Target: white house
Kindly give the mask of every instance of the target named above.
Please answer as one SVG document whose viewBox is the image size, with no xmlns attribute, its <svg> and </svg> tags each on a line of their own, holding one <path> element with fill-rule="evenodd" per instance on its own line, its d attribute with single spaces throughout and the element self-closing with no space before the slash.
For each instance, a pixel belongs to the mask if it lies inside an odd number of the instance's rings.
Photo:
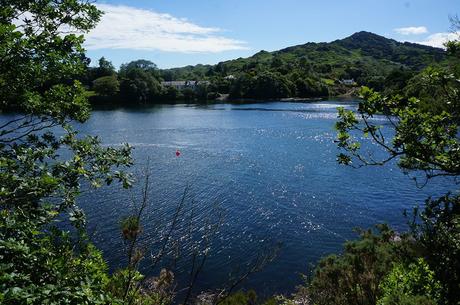
<svg viewBox="0 0 460 305">
<path fill-rule="evenodd" d="M 355 80 L 353 79 L 343 79 L 339 82 L 342 84 L 347 85 L 353 85 L 355 84 Z"/>
<path fill-rule="evenodd" d="M 208 81 L 200 81 L 191 80 L 187 81 L 164 81 L 160 84 L 164 87 L 173 87 L 177 90 L 179 91 L 183 90 L 187 88 L 194 90 L 198 87 L 197 86 L 201 85 L 205 86 L 210 84 L 210 82 Z"/>
</svg>

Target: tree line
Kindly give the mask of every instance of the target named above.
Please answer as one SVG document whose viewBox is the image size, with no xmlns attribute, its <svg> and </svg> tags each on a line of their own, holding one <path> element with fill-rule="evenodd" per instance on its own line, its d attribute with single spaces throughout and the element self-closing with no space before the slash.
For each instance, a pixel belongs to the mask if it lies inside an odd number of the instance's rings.
<svg viewBox="0 0 460 305">
<path fill-rule="evenodd" d="M 91 101 L 95 104 L 102 104 L 145 105 L 180 101 L 185 102 L 201 102 L 212 101 L 224 94 L 234 99 L 264 99 L 298 97 L 302 98 L 325 97 L 329 96 L 329 90 L 327 85 L 319 80 L 308 76 L 302 77 L 297 74 L 287 77 L 278 72 L 265 71 L 258 74 L 245 74 L 235 78 L 215 77 L 210 79 L 209 83 L 199 84 L 191 88 L 178 89 L 173 86 L 161 85 L 165 78 L 163 71 L 159 70 L 155 64 L 147 60 L 138 60 L 122 65 L 117 72 L 111 62 L 103 57 L 99 59 L 97 67 L 88 67 L 82 82 L 86 87 Z M 183 79 L 183 81 L 201 81 L 201 78 Z"/>
<path fill-rule="evenodd" d="M 388 91 L 396 89 L 403 91 L 411 90 L 418 74 L 428 66 L 443 66 L 447 64 L 445 51 L 438 49 L 417 45 L 397 42 L 371 33 L 362 32 L 345 39 L 327 44 L 309 44 L 290 48 L 275 52 L 260 51 L 253 56 L 219 63 L 215 65 L 200 65 L 169 69 L 158 69 L 155 64 L 147 60 L 138 60 L 122 65 L 117 72 L 112 64 L 104 58 L 100 59 L 97 67 L 86 67 L 86 72 L 81 80 L 89 92 L 91 102 L 107 104 L 118 103 L 127 105 L 165 103 L 178 101 L 187 102 L 206 102 L 225 97 L 233 100 L 244 99 L 319 98 L 356 93 L 356 88 L 366 86 L 378 91 Z M 177 89 L 172 86 L 163 86 L 162 81 L 205 81 L 195 87 Z"/>
<path fill-rule="evenodd" d="M 97 67 L 88 67 L 84 76 L 81 80 L 87 90 L 91 102 L 95 104 L 103 104 L 144 105 L 175 102 L 200 102 L 213 101 L 223 95 L 235 100 L 240 99 L 312 98 L 322 98 L 334 95 L 342 94 L 358 86 L 358 82 L 351 84 L 343 84 L 338 80 L 325 80 L 310 69 L 306 72 L 295 68 L 288 73 L 282 73 L 284 69 L 256 70 L 241 73 L 237 76 L 231 75 L 206 77 L 202 78 L 198 75 L 190 74 L 188 79 L 184 77 L 183 81 L 207 80 L 208 81 L 192 88 L 177 89 L 173 86 L 161 84 L 166 79 L 170 79 L 167 71 L 158 69 L 153 62 L 146 60 L 138 60 L 122 65 L 117 72 L 111 62 L 102 57 L 99 61 Z M 387 76 L 367 81 L 367 85 L 377 90 L 392 88 L 404 89 L 407 85 L 409 80 L 416 75 L 416 71 L 400 68 L 391 71 Z M 356 80 L 348 74 L 342 77 Z"/>
</svg>

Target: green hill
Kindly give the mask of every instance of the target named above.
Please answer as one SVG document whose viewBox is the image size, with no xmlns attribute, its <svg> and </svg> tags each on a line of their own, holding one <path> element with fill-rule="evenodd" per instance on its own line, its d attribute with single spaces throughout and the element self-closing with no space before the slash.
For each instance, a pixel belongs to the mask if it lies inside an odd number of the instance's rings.
<svg viewBox="0 0 460 305">
<path fill-rule="evenodd" d="M 344 93 L 350 89 L 351 84 L 343 85 L 341 81 L 347 79 L 355 81 L 355 85 L 367 85 L 380 90 L 390 83 L 394 85 L 394 78 L 399 82 L 403 82 L 428 65 L 441 62 L 445 59 L 445 51 L 441 49 L 407 42 L 403 43 L 368 32 L 358 32 L 346 38 L 328 43 L 309 43 L 290 47 L 274 52 L 261 51 L 248 58 L 242 58 L 221 62 L 215 65 L 200 65 L 161 70 L 160 74 L 163 79 L 170 80 L 206 79 L 211 81 L 213 90 L 220 93 L 230 93 L 231 97 L 240 98 L 251 97 L 255 98 L 278 97 L 311 97 Z"/>
</svg>

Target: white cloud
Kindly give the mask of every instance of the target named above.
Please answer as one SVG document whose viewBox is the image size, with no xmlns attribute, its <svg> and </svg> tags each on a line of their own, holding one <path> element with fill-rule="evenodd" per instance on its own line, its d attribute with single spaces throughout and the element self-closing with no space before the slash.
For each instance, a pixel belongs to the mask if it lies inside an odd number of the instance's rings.
<svg viewBox="0 0 460 305">
<path fill-rule="evenodd" d="M 394 29 L 395 32 L 402 35 L 415 35 L 428 33 L 427 27 L 423 26 L 416 27 L 412 26 L 414 27 L 406 27 L 398 28 Z"/>
<path fill-rule="evenodd" d="M 415 43 L 431 46 L 433 47 L 444 48 L 444 43 L 451 40 L 456 40 L 460 38 L 460 32 L 452 33 L 444 32 L 446 33 L 435 33 L 431 35 L 429 35 L 426 39 L 419 41 L 415 41 Z"/>
<path fill-rule="evenodd" d="M 177 18 L 168 14 L 162 14 L 154 11 L 141 9 L 127 6 L 118 6 L 106 4 L 97 4 L 98 8 L 105 12 L 96 28 L 86 35 L 85 47 L 90 50 L 101 49 L 122 49 L 145 50 L 156 50 L 170 52 L 194 53 L 198 52 L 209 53 L 215 53 L 224 51 L 248 49 L 245 42 L 225 37 L 220 34 L 222 30 L 218 28 L 210 27 L 203 27 L 190 22 L 188 20 Z"/>
</svg>

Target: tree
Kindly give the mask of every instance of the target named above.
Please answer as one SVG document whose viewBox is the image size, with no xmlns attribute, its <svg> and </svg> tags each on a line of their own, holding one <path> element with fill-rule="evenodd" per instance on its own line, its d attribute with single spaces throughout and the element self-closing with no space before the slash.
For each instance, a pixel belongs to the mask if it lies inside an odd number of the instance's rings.
<svg viewBox="0 0 460 305">
<path fill-rule="evenodd" d="M 116 76 L 112 75 L 113 76 L 104 76 L 97 79 L 93 81 L 93 90 L 98 94 L 102 96 L 114 96 L 118 93 L 120 89 L 120 85 L 118 80 Z"/>
<path fill-rule="evenodd" d="M 414 76 L 414 72 L 412 71 L 401 68 L 399 69 L 394 69 L 385 79 L 384 83 L 384 87 L 388 90 L 402 90 L 406 87 L 409 80 Z"/>
<path fill-rule="evenodd" d="M 245 73 L 238 77 L 235 81 L 231 83 L 229 91 L 229 94 L 231 98 L 239 98 L 246 97 L 247 93 L 252 88 L 253 84 L 253 79 L 249 75 Z"/>
<path fill-rule="evenodd" d="M 441 291 L 441 298 L 439 303 L 450 304 L 457 304 L 460 300 L 459 284 L 460 282 L 460 228 L 459 224 L 460 216 L 460 195 L 455 195 L 447 194 L 436 199 L 430 198 L 426 200 L 424 209 L 421 210 L 415 209 L 414 214 L 419 218 L 414 218 L 411 224 L 411 229 L 413 237 L 417 241 L 419 246 L 423 251 L 423 256 L 429 264 L 430 269 L 434 271 L 436 279 L 442 284 Z"/>
<path fill-rule="evenodd" d="M 166 101 L 173 101 L 177 100 L 180 95 L 180 93 L 175 87 L 171 86 L 166 86 L 162 88 L 162 90 L 161 97 Z"/>
<path fill-rule="evenodd" d="M 123 64 L 120 69 L 120 73 L 124 73 L 125 71 L 129 71 L 135 69 L 139 69 L 154 74 L 154 76 L 158 76 L 157 75 L 158 70 L 156 64 L 148 60 L 140 59 L 138 60 L 132 61 L 126 64 Z"/>
<path fill-rule="evenodd" d="M 99 77 L 106 76 L 110 76 L 115 74 L 115 69 L 112 63 L 104 58 L 105 57 L 101 57 L 99 60 L 99 62 L 98 73 Z"/>
<path fill-rule="evenodd" d="M 2 109 L 14 108 L 36 114 L 57 114 L 57 105 L 67 108 L 74 107 L 74 112 L 65 111 L 59 116 L 83 119 L 86 115 L 84 100 L 76 98 L 80 94 L 82 89 L 79 83 L 72 80 L 84 71 L 86 60 L 82 47 L 83 37 L 73 34 L 61 35 L 64 26 L 85 32 L 92 28 L 100 17 L 100 12 L 93 6 L 85 2 L 73 1 L 66 1 L 62 3 L 57 3 L 53 1 L 42 1 L 38 3 L 31 1 L 10 1 L 3 1 L 0 11 L 1 30 L 0 35 L 1 46 L 0 50 L 1 60 L 0 89 L 1 105 Z M 67 90 L 71 97 L 60 101 L 57 91 Z M 46 94 L 47 100 L 43 101 Z"/>
<path fill-rule="evenodd" d="M 328 96 L 329 92 L 328 93 L 328 88 L 322 83 L 318 80 L 319 81 L 316 81 L 310 78 L 302 79 L 303 78 L 298 78 L 295 83 L 297 96 L 300 97 L 321 97 Z"/>
<path fill-rule="evenodd" d="M 84 89 L 76 79 L 84 73 L 87 62 L 82 45 L 83 37 L 71 33 L 88 31 L 94 27 L 101 14 L 94 5 L 86 1 L 69 0 L 63 1 L 30 1 L 8 0 L 1 3 L 0 12 L 0 111 L 15 109 L 20 113 L 13 119 L 0 125 L 0 261 L 0 303 L 5 304 L 98 304 L 118 303 L 104 290 L 108 280 L 105 265 L 99 251 L 92 246 L 85 232 L 85 216 L 76 203 L 83 179 L 95 187 L 118 180 L 126 187 L 130 186 L 131 177 L 120 169 L 131 165 L 130 146 L 125 146 L 119 149 L 101 146 L 98 137 L 80 137 L 72 128 L 71 121 L 83 122 L 89 118 L 89 106 Z M 71 232 L 63 231 L 58 225 L 61 220 L 74 225 Z"/>
<path fill-rule="evenodd" d="M 95 80 L 102 77 L 109 76 L 116 76 L 116 72 L 114 67 L 112 63 L 104 58 L 105 57 L 101 57 L 98 62 L 98 66 L 96 67 L 86 67 L 86 71 L 85 72 L 80 78 L 82 80 L 83 84 L 89 88 L 92 88 L 94 80 Z M 89 65 L 89 60 L 87 60 L 85 65 Z"/>
<path fill-rule="evenodd" d="M 160 83 L 156 77 L 157 75 L 156 65 L 149 61 L 145 60 L 137 60 L 121 66 L 119 74 L 121 80 L 120 83 L 120 92 L 123 97 L 135 103 L 145 104 L 152 101 L 161 94 L 161 89 Z"/>
<path fill-rule="evenodd" d="M 250 93 L 248 93 L 248 97 L 263 98 L 269 98 L 284 97 L 288 96 L 284 94 L 285 90 L 277 82 L 277 77 L 273 73 L 267 72 L 265 73 L 261 73 L 254 77 L 254 86 L 250 89 Z"/>
<path fill-rule="evenodd" d="M 450 176 L 455 177 L 460 174 L 460 144 L 459 140 L 460 104 L 460 85 L 456 80 L 456 76 L 442 69 L 427 69 L 423 74 L 423 81 L 422 85 L 427 95 L 436 94 L 429 97 L 429 101 L 424 101 L 416 97 L 406 98 L 397 94 L 385 96 L 365 87 L 360 91 L 364 101 L 359 104 L 358 111 L 359 121 L 353 112 L 339 109 L 339 116 L 340 120 L 337 124 L 339 147 L 348 153 L 338 155 L 339 163 L 349 164 L 356 160 L 358 165 L 382 165 L 396 158 L 400 159 L 398 164 L 405 172 L 422 171 L 428 179 L 439 176 Z M 361 144 L 352 137 L 350 131 L 362 133 L 384 149 L 387 154 L 384 158 L 378 160 L 371 158 L 367 158 L 360 153 Z M 392 139 L 386 138 L 381 130 L 383 127 L 375 123 L 372 118 L 378 115 L 384 115 L 394 128 L 395 134 Z"/>
<path fill-rule="evenodd" d="M 279 73 L 264 72 L 252 77 L 246 74 L 239 77 L 236 81 L 232 83 L 230 90 L 230 96 L 238 98 L 240 97 L 251 98 L 270 98 L 287 97 L 291 96 L 292 89 L 294 86 L 288 79 Z"/>
</svg>

